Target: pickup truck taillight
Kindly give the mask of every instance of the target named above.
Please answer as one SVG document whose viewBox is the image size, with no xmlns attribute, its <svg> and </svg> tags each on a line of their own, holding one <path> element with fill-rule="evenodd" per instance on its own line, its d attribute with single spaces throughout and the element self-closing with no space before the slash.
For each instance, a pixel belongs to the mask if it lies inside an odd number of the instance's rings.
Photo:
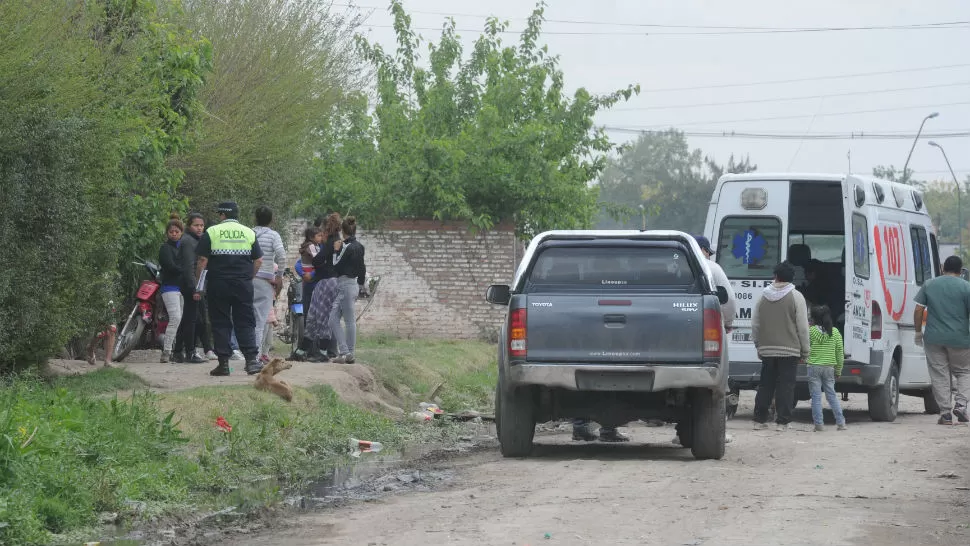
<svg viewBox="0 0 970 546">
<path fill-rule="evenodd" d="M 714 309 L 704 309 L 703 316 L 703 329 L 704 335 L 703 356 L 706 358 L 715 358 L 720 357 L 721 353 L 722 341 L 721 315 L 719 311 Z"/>
<path fill-rule="evenodd" d="M 872 303 L 872 314 L 870 338 L 872 340 L 880 340 L 882 337 L 882 315 L 880 305 L 874 301 Z"/>
<path fill-rule="evenodd" d="M 509 353 L 511 357 L 524 358 L 527 352 L 526 340 L 527 326 L 526 328 L 527 318 L 526 308 L 512 310 L 510 314 L 509 323 Z"/>
</svg>

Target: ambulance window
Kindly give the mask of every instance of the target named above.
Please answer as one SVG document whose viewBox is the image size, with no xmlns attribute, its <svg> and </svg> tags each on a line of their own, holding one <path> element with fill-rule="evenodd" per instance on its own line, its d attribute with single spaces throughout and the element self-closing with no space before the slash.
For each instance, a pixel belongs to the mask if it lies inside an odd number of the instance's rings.
<svg viewBox="0 0 970 546">
<path fill-rule="evenodd" d="M 717 263 L 722 267 L 729 278 L 736 279 L 771 279 L 776 264 L 780 262 L 782 222 L 776 217 L 752 216 L 731 216 L 723 220 L 715 251 Z"/>
<path fill-rule="evenodd" d="M 926 232 L 925 228 L 917 226 L 911 226 L 911 235 L 913 252 L 915 279 L 917 285 L 922 285 L 927 280 L 933 276 L 932 260 L 926 237 Z"/>
<path fill-rule="evenodd" d="M 941 264 L 939 256 L 938 242 L 935 234 L 931 233 L 929 235 L 931 243 L 931 250 L 933 262 L 933 267 L 934 277 L 940 276 L 941 272 Z"/>
<path fill-rule="evenodd" d="M 853 259 L 853 267 L 855 276 L 862 278 L 868 279 L 870 275 L 869 232 L 867 221 L 864 215 L 857 214 L 853 214 L 852 221 L 852 237 Z"/>
</svg>

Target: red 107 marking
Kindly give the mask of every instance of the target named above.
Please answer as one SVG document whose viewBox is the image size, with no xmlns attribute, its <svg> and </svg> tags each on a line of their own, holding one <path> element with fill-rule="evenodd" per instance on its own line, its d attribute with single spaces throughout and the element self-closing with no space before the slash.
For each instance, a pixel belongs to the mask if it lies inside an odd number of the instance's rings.
<svg viewBox="0 0 970 546">
<path fill-rule="evenodd" d="M 901 272 L 901 240 L 898 226 L 883 226 L 883 240 L 886 251 L 887 274 L 894 276 L 899 276 Z"/>
</svg>

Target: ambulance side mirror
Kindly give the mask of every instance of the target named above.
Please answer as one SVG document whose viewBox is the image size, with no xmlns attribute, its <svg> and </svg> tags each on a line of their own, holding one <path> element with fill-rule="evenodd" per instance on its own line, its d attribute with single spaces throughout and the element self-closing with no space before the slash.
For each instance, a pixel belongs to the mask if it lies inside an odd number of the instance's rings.
<svg viewBox="0 0 970 546">
<path fill-rule="evenodd" d="M 722 286 L 716 286 L 716 293 L 719 301 L 721 305 L 726 304 L 729 300 L 728 291 Z M 966 272 L 966 269 L 963 270 Z"/>
</svg>

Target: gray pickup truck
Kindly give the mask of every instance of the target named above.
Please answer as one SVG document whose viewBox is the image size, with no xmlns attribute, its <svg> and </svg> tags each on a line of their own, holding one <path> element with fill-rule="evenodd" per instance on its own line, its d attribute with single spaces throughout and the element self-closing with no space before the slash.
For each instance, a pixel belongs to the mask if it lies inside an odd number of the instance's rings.
<svg viewBox="0 0 970 546">
<path fill-rule="evenodd" d="M 499 375 L 495 403 L 497 430 L 504 457 L 528 457 L 532 449 L 536 423 L 569 418 L 584 418 L 603 423 L 621 424 L 640 419 L 658 419 L 676 423 L 680 443 L 699 459 L 721 459 L 725 450 L 725 399 L 728 364 L 719 305 L 728 298 L 723 288 L 715 288 L 706 260 L 692 236 L 678 231 L 548 231 L 532 239 L 511 285 L 490 285 L 485 300 L 508 308 L 500 337 L 498 352 Z"/>
</svg>

